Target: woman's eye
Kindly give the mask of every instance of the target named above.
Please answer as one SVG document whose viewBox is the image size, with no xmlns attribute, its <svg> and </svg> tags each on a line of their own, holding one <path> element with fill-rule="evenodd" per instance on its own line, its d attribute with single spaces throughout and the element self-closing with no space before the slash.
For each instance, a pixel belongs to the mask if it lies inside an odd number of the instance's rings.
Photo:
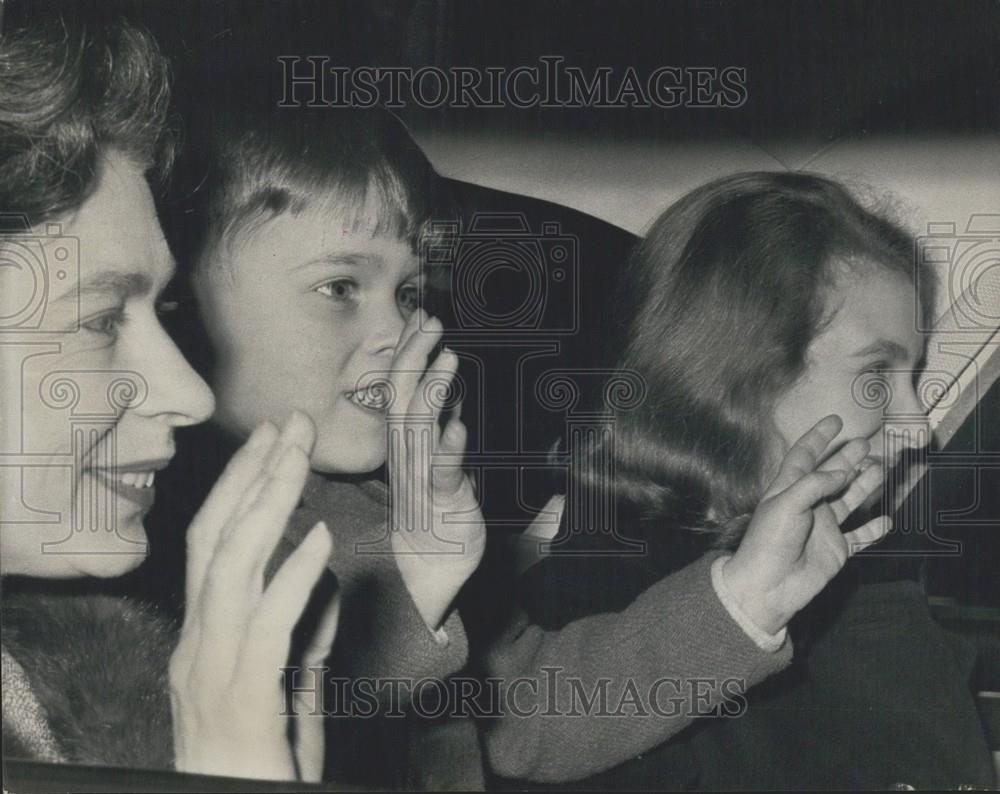
<svg viewBox="0 0 1000 794">
<path fill-rule="evenodd" d="M 421 295 L 417 286 L 413 285 L 408 285 L 400 288 L 397 294 L 397 301 L 400 307 L 408 312 L 412 312 L 419 308 Z"/>
<path fill-rule="evenodd" d="M 120 327 L 125 322 L 125 316 L 124 309 L 120 307 L 111 311 L 105 312 L 81 324 L 83 328 L 91 332 L 114 338 L 116 338 Z"/>
<path fill-rule="evenodd" d="M 322 284 L 314 290 L 325 296 L 337 301 L 345 301 L 350 300 L 356 296 L 357 288 L 356 283 L 349 279 L 339 279 Z"/>
</svg>

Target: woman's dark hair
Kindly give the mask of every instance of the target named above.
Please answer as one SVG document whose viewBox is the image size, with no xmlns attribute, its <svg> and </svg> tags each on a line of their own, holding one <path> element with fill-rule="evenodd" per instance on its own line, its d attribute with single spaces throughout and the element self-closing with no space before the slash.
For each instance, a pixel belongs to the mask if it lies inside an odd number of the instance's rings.
<svg viewBox="0 0 1000 794">
<path fill-rule="evenodd" d="M 15 217 L 30 226 L 79 207 L 95 186 L 102 151 L 114 149 L 127 155 L 143 168 L 164 176 L 170 168 L 174 144 L 166 123 L 169 98 L 168 64 L 149 34 L 116 16 L 93 13 L 83 22 L 77 14 L 42 4 L 37 8 L 22 8 L 23 19 L 8 18 L 0 42 L 0 209 L 11 226 Z"/>
<path fill-rule="evenodd" d="M 627 345 L 617 365 L 643 378 L 647 397 L 637 409 L 616 412 L 612 450 L 585 449 L 573 452 L 572 473 L 579 489 L 613 487 L 620 520 L 646 527 L 640 533 L 650 538 L 670 527 L 711 533 L 705 545 L 731 546 L 741 536 L 745 518 L 757 507 L 768 471 L 773 405 L 805 370 L 807 349 L 825 322 L 825 289 L 835 278 L 834 262 L 857 268 L 883 268 L 913 280 L 913 238 L 895 223 L 862 207 L 842 184 L 816 174 L 757 172 L 724 177 L 696 189 L 665 210 L 633 252 L 622 278 L 619 315 L 631 317 Z M 614 460 L 614 483 L 604 482 L 586 462 L 608 456 Z M 922 278 L 921 298 L 925 313 L 932 307 L 933 296 Z"/>
</svg>

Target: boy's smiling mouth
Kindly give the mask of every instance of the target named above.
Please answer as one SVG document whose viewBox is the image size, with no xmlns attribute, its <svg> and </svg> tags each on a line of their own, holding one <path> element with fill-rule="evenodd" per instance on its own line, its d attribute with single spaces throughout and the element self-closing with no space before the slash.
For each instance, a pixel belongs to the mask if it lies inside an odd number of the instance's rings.
<svg viewBox="0 0 1000 794">
<path fill-rule="evenodd" d="M 344 394 L 351 403 L 362 409 L 380 414 L 385 414 L 389 407 L 390 391 L 383 386 L 375 385 L 373 386 L 349 391 Z"/>
</svg>

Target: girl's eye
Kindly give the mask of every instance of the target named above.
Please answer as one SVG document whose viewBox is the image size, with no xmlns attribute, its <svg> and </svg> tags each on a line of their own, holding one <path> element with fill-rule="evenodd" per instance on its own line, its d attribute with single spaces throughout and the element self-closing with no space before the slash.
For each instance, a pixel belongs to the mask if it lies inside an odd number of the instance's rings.
<svg viewBox="0 0 1000 794">
<path fill-rule="evenodd" d="M 400 307 L 408 312 L 414 312 L 420 305 L 420 291 L 416 285 L 405 285 L 398 290 L 397 297 L 397 301 Z"/>
<path fill-rule="evenodd" d="M 353 299 L 356 295 L 357 289 L 357 285 L 352 279 L 337 279 L 323 284 L 316 288 L 317 292 L 336 301 L 347 301 Z"/>
<path fill-rule="evenodd" d="M 116 338 L 120 327 L 125 321 L 125 313 L 123 307 L 118 307 L 113 310 L 105 312 L 81 324 L 88 331 L 112 338 Z"/>
</svg>

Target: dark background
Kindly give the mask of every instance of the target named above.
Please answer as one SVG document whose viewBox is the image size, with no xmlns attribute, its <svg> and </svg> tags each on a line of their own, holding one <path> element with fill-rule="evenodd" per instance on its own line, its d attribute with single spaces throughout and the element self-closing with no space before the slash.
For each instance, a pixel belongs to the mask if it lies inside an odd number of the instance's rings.
<svg viewBox="0 0 1000 794">
<path fill-rule="evenodd" d="M 542 55 L 557 55 L 588 73 L 602 65 L 619 74 L 630 65 L 643 77 L 659 66 L 745 66 L 749 100 L 740 109 L 466 109 L 407 109 L 400 114 L 408 121 L 451 129 L 512 127 L 532 131 L 572 131 L 600 137 L 691 137 L 719 127 L 751 137 L 836 137 L 848 131 L 908 133 L 933 132 L 996 132 L 1000 127 L 1000 6 L 997 0 L 873 0 L 821 1 L 765 0 L 756 2 L 617 0 L 352 0 L 175 0 L 147 3 L 91 0 L 83 6 L 123 9 L 149 26 L 178 63 L 179 96 L 196 96 L 208 73 L 219 75 L 234 67 L 240 75 L 273 84 L 281 78 L 275 55 L 329 55 L 332 63 L 350 66 L 535 66 Z"/>
</svg>

